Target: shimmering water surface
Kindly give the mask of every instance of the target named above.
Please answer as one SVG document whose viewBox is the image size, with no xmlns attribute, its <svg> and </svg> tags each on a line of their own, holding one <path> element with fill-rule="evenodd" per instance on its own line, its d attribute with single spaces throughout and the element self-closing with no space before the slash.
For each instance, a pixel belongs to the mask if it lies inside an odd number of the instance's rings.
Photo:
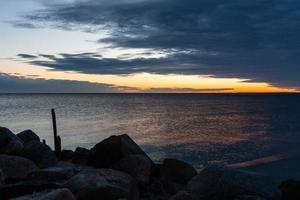
<svg viewBox="0 0 300 200">
<path fill-rule="evenodd" d="M 0 98 L 0 126 L 6 126 L 16 133 L 25 129 L 31 129 L 40 135 L 48 144 L 52 145 L 52 129 L 50 108 L 55 108 L 57 116 L 58 130 L 62 138 L 64 148 L 74 149 L 78 146 L 90 148 L 99 141 L 111 135 L 127 133 L 156 161 L 166 157 L 172 157 L 182 159 L 199 166 L 213 162 L 234 163 L 289 151 L 297 151 L 300 147 L 300 94 L 221 94 L 216 95 L 192 94 L 72 94 L 6 95 L 2 94 Z"/>
</svg>

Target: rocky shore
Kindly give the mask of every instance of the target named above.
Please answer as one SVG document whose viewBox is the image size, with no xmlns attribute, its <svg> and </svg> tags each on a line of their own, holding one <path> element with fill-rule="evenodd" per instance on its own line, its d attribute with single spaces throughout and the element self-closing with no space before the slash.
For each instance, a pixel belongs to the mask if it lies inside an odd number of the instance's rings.
<svg viewBox="0 0 300 200">
<path fill-rule="evenodd" d="M 168 158 L 159 163 L 154 163 L 148 155 L 127 135 L 112 136 L 96 144 L 93 148 L 89 149 L 78 147 L 75 151 L 63 150 L 57 155 L 48 145 L 41 142 L 39 136 L 29 129 L 17 134 L 12 133 L 9 129 L 0 126 L 0 200 L 10 199 L 25 200 L 137 200 L 255 200 L 273 199 L 278 200 L 292 200 L 300 199 L 300 182 L 295 180 L 287 180 L 278 185 L 272 178 L 264 175 L 221 166 L 209 166 L 198 172 L 189 164 L 179 160 Z"/>
</svg>

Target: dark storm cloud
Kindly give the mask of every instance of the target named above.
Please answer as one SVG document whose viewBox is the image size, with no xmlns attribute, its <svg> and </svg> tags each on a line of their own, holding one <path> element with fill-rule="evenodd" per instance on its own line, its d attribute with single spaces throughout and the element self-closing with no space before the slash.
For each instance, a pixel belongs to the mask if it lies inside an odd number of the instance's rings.
<svg viewBox="0 0 300 200">
<path fill-rule="evenodd" d="M 21 58 L 27 59 L 31 59 L 38 58 L 37 56 L 28 54 L 18 54 L 17 56 Z"/>
<path fill-rule="evenodd" d="M 188 92 L 192 93 L 209 92 L 224 91 L 233 90 L 230 88 L 202 89 L 184 88 L 152 88 L 144 90 L 140 90 L 137 88 L 122 86 L 117 86 L 109 84 L 98 83 L 94 83 L 83 81 L 60 80 L 56 80 L 52 79 L 49 80 L 38 78 L 34 75 L 28 75 L 28 77 L 23 77 L 16 74 L 8 74 L 0 72 L 0 94 L 3 93 L 44 93 L 45 91 L 48 93 L 113 93 L 132 92 L 155 93 L 184 93 Z M 31 79 L 35 78 L 37 79 Z"/>
<path fill-rule="evenodd" d="M 209 74 L 219 77 L 230 77 L 251 79 L 255 81 L 265 81 L 275 85 L 291 87 L 300 87 L 300 4 L 299 0 L 229 0 L 225 1 L 217 0 L 138 0 L 108 1 L 104 0 L 94 1 L 89 0 L 49 7 L 25 18 L 33 24 L 46 23 L 62 28 L 89 31 L 110 30 L 110 36 L 98 41 L 108 44 L 112 47 L 133 48 L 148 48 L 175 52 L 167 57 L 156 59 L 147 59 L 143 58 L 127 60 L 99 58 L 92 55 L 65 55 L 61 58 L 43 62 L 31 61 L 35 64 L 52 67 L 57 70 L 73 70 L 88 73 L 99 73 L 126 74 L 136 72 L 171 73 L 186 74 Z"/>
<path fill-rule="evenodd" d="M 107 84 L 103 84 L 93 83 L 82 81 L 58 80 L 34 79 L 26 78 L 8 74 L 0 73 L 0 93 L 42 93 L 46 91 L 48 93 L 111 93 L 122 92 L 123 89 L 129 89 L 124 87 L 119 87 Z"/>
</svg>

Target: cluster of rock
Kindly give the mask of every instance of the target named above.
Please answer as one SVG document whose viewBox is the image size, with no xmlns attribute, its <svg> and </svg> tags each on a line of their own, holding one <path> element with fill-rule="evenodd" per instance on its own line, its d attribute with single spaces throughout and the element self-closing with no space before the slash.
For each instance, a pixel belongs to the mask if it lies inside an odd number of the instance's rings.
<svg viewBox="0 0 300 200">
<path fill-rule="evenodd" d="M 140 147 L 127 135 L 112 136 L 100 142 L 90 149 L 78 147 L 75 151 L 64 150 L 57 156 L 50 147 L 40 141 L 39 137 L 31 130 L 27 130 L 15 135 L 9 129 L 0 127 L 0 199 L 35 200 L 136 200 L 229 200 L 252 200 L 275 199 L 281 200 L 300 199 L 300 182 L 291 180 L 283 183 L 278 187 L 271 178 L 261 175 L 223 167 L 208 167 L 203 169 L 198 173 L 190 164 L 174 159 L 166 159 L 160 164 L 154 163 Z"/>
</svg>

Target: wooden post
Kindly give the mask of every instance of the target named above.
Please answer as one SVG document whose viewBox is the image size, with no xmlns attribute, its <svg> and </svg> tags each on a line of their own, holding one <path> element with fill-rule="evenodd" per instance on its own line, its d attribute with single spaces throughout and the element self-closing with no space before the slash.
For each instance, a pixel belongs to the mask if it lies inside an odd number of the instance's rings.
<svg viewBox="0 0 300 200">
<path fill-rule="evenodd" d="M 60 155 L 59 154 L 61 150 L 61 141 L 59 136 L 57 136 L 57 132 L 56 119 L 56 115 L 54 110 L 52 107 L 51 111 L 52 115 L 53 128 L 54 140 L 54 148 L 56 155 Z"/>
</svg>

